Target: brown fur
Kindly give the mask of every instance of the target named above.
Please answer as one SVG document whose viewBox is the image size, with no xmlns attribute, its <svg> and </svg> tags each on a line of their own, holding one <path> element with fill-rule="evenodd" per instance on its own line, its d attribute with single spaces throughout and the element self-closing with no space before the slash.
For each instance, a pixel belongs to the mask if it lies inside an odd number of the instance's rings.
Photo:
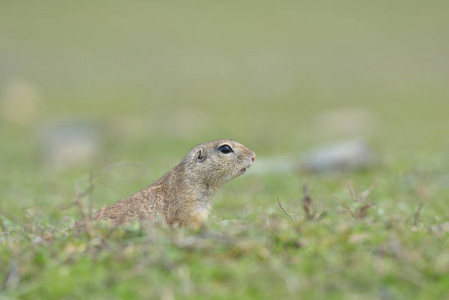
<svg viewBox="0 0 449 300">
<path fill-rule="evenodd" d="M 154 221 L 158 219 L 158 215 L 166 223 L 172 226 L 185 226 L 198 229 L 208 217 L 211 207 L 211 200 L 222 184 L 244 173 L 255 159 L 255 153 L 237 142 L 229 140 L 218 140 L 198 145 L 191 150 L 179 164 L 161 178 L 148 187 L 131 196 L 99 210 L 93 216 L 94 220 L 106 219 L 117 225 L 134 220 L 147 220 Z M 224 154 L 218 149 L 223 145 L 228 145 L 233 149 L 232 153 Z"/>
</svg>

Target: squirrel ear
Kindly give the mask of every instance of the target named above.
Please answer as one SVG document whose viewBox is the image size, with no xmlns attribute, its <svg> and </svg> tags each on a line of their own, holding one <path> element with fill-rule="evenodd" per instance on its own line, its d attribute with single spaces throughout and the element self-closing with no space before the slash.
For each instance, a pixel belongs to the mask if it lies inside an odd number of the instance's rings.
<svg viewBox="0 0 449 300">
<path fill-rule="evenodd" d="M 197 158 L 199 161 L 203 161 L 205 158 L 205 156 L 202 150 L 199 150 L 197 153 Z"/>
</svg>

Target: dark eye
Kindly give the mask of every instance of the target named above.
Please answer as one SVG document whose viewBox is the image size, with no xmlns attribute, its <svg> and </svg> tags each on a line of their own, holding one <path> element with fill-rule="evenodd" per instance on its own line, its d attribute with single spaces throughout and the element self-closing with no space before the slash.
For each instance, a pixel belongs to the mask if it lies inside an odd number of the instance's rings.
<svg viewBox="0 0 449 300">
<path fill-rule="evenodd" d="M 234 151 L 232 149 L 230 146 L 226 145 L 223 145 L 219 147 L 218 150 L 223 153 L 226 154 L 228 154 Z"/>
</svg>

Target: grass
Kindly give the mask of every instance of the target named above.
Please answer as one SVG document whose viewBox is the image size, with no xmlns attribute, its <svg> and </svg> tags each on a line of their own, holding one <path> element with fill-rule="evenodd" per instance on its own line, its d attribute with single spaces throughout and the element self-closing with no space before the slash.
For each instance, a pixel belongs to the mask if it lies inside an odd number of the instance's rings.
<svg viewBox="0 0 449 300">
<path fill-rule="evenodd" d="M 176 7 L 153 2 L 137 4 L 81 4 L 68 8 L 60 3 L 32 4 L 10 2 L 0 3 L 1 84 L 0 117 L 0 300 L 7 299 L 360 299 L 445 299 L 449 293 L 449 247 L 448 170 L 447 66 L 449 49 L 446 34 L 449 25 L 444 2 L 434 1 L 412 5 L 398 2 L 309 4 L 283 1 L 255 7 L 252 3 L 231 4 L 179 3 Z M 113 230 L 100 223 L 78 236 L 65 231 L 80 215 L 78 198 L 86 211 L 91 201 L 95 209 L 110 204 L 143 188 L 172 168 L 195 144 L 219 138 L 233 138 L 258 153 L 253 167 L 243 176 L 225 185 L 214 200 L 214 209 L 206 227 L 199 231 L 133 223 Z M 315 146 L 356 138 L 365 139 L 380 158 L 374 168 L 352 172 L 302 173 L 294 171 L 278 172 L 275 165 L 266 173 L 257 170 L 258 164 L 287 160 L 295 165 Z M 40 135 L 51 125 L 85 123 L 98 133 L 98 151 L 91 158 L 59 169 L 49 161 Z M 90 175 L 95 183 L 93 191 L 88 190 Z"/>
<path fill-rule="evenodd" d="M 8 218 L 2 217 L 2 230 L 1 257 L 3 298 L 29 299 L 94 298 L 130 299 L 147 298 L 180 298 L 191 299 L 202 298 L 225 299 L 234 297 L 242 299 L 282 297 L 295 299 L 300 295 L 305 298 L 349 299 L 362 297 L 366 299 L 410 299 L 439 298 L 448 293 L 449 277 L 447 273 L 449 262 L 445 250 L 449 246 L 446 237 L 449 230 L 447 219 L 431 217 L 436 212 L 430 203 L 422 200 L 425 206 L 411 205 L 403 212 L 389 208 L 385 203 L 393 195 L 389 192 L 381 192 L 382 184 L 369 193 L 360 194 L 354 199 L 351 191 L 345 192 L 340 200 L 330 198 L 325 201 L 317 201 L 311 188 L 309 201 L 304 201 L 299 188 L 296 197 L 283 201 L 283 208 L 292 216 L 293 221 L 280 208 L 273 198 L 264 205 L 243 205 L 243 212 L 219 203 L 214 215 L 206 228 L 197 232 L 185 229 L 172 230 L 163 226 L 132 224 L 112 230 L 101 223 L 95 225 L 91 234 L 74 235 L 65 231 L 70 222 L 59 216 L 49 216 L 33 209 L 27 210 L 24 222 L 11 222 Z M 310 218 L 306 203 L 327 212 L 327 216 L 317 219 Z M 233 215 L 233 220 L 221 221 L 217 215 Z M 251 201 L 251 193 L 246 193 L 238 200 Z M 247 178 L 250 186 L 257 183 L 258 178 Z M 368 201 L 377 205 L 367 206 Z"/>
</svg>

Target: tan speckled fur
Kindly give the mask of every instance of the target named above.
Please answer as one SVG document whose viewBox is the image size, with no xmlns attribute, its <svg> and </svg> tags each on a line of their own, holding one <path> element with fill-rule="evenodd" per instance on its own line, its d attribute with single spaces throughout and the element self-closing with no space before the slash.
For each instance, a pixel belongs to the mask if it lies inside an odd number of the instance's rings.
<svg viewBox="0 0 449 300">
<path fill-rule="evenodd" d="M 99 210 L 94 215 L 94 220 L 107 219 L 116 225 L 135 220 L 157 220 L 158 216 L 168 224 L 172 226 L 184 226 L 198 229 L 208 217 L 211 207 L 211 201 L 214 195 L 223 184 L 244 173 L 254 160 L 256 156 L 254 152 L 242 145 L 232 140 L 218 140 L 198 145 L 191 150 L 179 164 L 161 178 L 148 187 L 131 196 Z M 233 152 L 225 154 L 218 149 L 225 144 L 231 147 Z"/>
</svg>

